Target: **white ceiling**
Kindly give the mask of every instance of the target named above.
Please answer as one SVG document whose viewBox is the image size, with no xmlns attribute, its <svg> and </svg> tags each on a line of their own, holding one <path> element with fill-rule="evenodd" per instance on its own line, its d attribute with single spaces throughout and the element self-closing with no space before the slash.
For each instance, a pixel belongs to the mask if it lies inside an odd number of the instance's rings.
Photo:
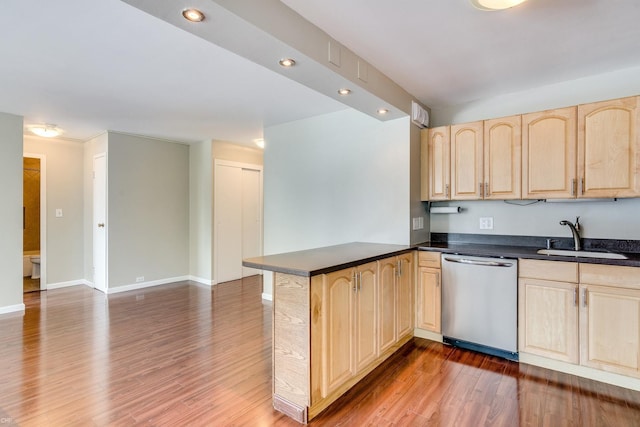
<svg viewBox="0 0 640 427">
<path fill-rule="evenodd" d="M 25 116 L 25 123 L 55 123 L 66 130 L 65 137 L 85 140 L 107 129 L 188 142 L 218 139 L 246 143 L 261 136 L 263 127 L 346 108 L 341 103 L 117 0 L 3 0 L 0 12 L 0 111 Z M 577 78 L 640 65 L 640 0 L 531 0 L 511 10 L 485 13 L 472 8 L 467 0 L 405 0 L 392 2 L 376 0 L 281 0 L 359 55 L 430 107 L 443 107 Z"/>
</svg>

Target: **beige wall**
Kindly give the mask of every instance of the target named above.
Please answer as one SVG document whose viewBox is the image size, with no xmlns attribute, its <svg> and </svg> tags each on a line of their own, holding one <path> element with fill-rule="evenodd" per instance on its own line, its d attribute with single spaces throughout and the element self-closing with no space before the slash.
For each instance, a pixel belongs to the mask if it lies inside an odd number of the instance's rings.
<svg viewBox="0 0 640 427">
<path fill-rule="evenodd" d="M 22 295 L 22 193 L 23 117 L 4 113 L 0 113 L 0 182 L 2 186 L 0 193 L 0 244 L 0 313 L 23 310 L 24 308 Z"/>
<path fill-rule="evenodd" d="M 44 156 L 45 171 L 42 177 L 46 185 L 46 252 L 46 277 L 47 285 L 54 285 L 67 282 L 81 281 L 84 276 L 83 254 L 84 250 L 83 231 L 84 212 L 83 189 L 83 163 L 84 147 L 82 143 L 55 139 L 48 139 L 31 136 L 24 136 L 24 152 Z M 55 216 L 56 209 L 62 209 L 63 216 L 59 218 Z"/>
<path fill-rule="evenodd" d="M 109 290 L 122 286 L 135 285 L 137 277 L 144 277 L 144 283 L 187 278 L 189 273 L 189 149 L 187 145 L 137 136 L 108 132 L 108 283 Z"/>
<path fill-rule="evenodd" d="M 213 190 L 212 146 L 210 141 L 189 145 L 190 179 L 189 187 L 190 195 L 190 262 L 189 269 L 192 279 L 207 284 L 211 284 L 212 278 L 212 238 Z"/>
</svg>

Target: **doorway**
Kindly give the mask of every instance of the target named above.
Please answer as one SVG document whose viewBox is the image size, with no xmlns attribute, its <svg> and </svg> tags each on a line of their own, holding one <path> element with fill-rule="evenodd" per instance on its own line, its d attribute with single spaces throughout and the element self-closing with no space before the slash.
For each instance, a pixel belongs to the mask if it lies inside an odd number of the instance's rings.
<svg viewBox="0 0 640 427">
<path fill-rule="evenodd" d="M 23 158 L 23 292 L 46 290 L 46 167 L 45 155 L 24 153 Z"/>
<path fill-rule="evenodd" d="M 262 219 L 263 213 L 262 192 L 263 170 L 261 165 L 247 164 L 220 160 L 215 160 L 214 168 L 214 283 L 221 283 L 259 274 L 260 270 L 242 267 L 242 259 L 262 255 Z"/>
<path fill-rule="evenodd" d="M 107 190 L 107 182 L 106 177 L 107 171 L 106 154 L 102 153 L 94 156 L 93 163 L 93 216 L 92 220 L 93 244 L 93 278 L 94 288 L 105 293 L 107 292 L 107 258 L 108 254 L 107 249 L 107 204 L 106 200 Z"/>
</svg>

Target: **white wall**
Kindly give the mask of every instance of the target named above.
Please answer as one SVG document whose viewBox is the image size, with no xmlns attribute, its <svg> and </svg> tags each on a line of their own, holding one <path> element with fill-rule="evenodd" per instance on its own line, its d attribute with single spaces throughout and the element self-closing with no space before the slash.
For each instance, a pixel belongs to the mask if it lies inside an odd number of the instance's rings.
<svg viewBox="0 0 640 427">
<path fill-rule="evenodd" d="M 213 278 L 212 273 L 212 236 L 213 178 L 212 155 L 212 144 L 210 140 L 189 146 L 190 202 L 190 274 L 194 280 L 210 284 Z"/>
<path fill-rule="evenodd" d="M 345 110 L 338 112 L 265 128 L 264 177 L 265 255 L 357 241 L 403 244 L 410 243 L 410 163 L 410 126 L 409 117 L 385 122 L 379 121 L 354 110 Z M 271 294 L 271 275 L 266 275 L 264 293 Z"/>
<path fill-rule="evenodd" d="M 181 144 L 137 136 L 108 132 L 108 213 L 109 265 L 108 269 L 109 289 L 136 284 L 136 278 L 144 276 L 144 283 L 187 278 L 189 273 L 189 147 Z"/>
<path fill-rule="evenodd" d="M 437 205 L 458 205 L 465 209 L 463 213 L 451 215 L 431 214 L 431 232 L 506 234 L 521 235 L 570 237 L 569 231 L 557 223 L 564 218 L 573 221 L 580 215 L 583 226 L 582 236 L 589 238 L 610 238 L 640 240 L 640 199 L 629 199 L 612 203 L 594 202 L 572 203 L 542 203 L 529 206 L 516 206 L 501 202 L 478 201 L 474 202 L 452 202 Z M 449 108 L 432 111 L 434 126 L 452 124 L 538 111 L 640 94 L 640 67 L 637 67 L 560 83 Z M 494 217 L 494 230 L 479 230 L 478 218 L 482 216 Z"/>
<path fill-rule="evenodd" d="M 24 153 L 43 155 L 46 163 L 46 230 L 47 234 L 46 243 L 46 273 L 47 284 L 57 284 L 66 282 L 81 281 L 84 277 L 83 253 L 84 245 L 84 235 L 83 218 L 84 214 L 83 173 L 84 167 L 83 163 L 84 147 L 83 143 L 54 139 L 48 139 L 24 135 Z M 55 209 L 62 209 L 63 217 L 59 218 L 55 216 Z"/>
<path fill-rule="evenodd" d="M 22 258 L 23 240 L 22 232 L 23 166 L 22 158 L 23 154 L 23 117 L 4 113 L 0 113 L 0 183 L 2 183 L 2 190 L 0 194 L 0 244 L 0 313 L 23 310 Z"/>
</svg>

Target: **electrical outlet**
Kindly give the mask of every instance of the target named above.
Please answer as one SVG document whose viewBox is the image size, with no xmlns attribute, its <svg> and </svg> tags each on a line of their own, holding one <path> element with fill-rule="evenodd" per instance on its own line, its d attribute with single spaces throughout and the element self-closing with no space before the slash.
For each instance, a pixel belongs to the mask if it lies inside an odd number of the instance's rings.
<svg viewBox="0 0 640 427">
<path fill-rule="evenodd" d="M 412 229 L 415 230 L 419 230 L 424 228 L 424 222 L 423 217 L 416 217 L 412 219 Z"/>
<path fill-rule="evenodd" d="M 479 219 L 479 228 L 483 230 L 488 230 L 493 229 L 493 217 L 482 217 L 480 218 Z"/>
<path fill-rule="evenodd" d="M 136 277 L 136 281 L 137 283 L 145 281 L 144 280 L 144 276 L 139 276 L 141 277 Z"/>
<path fill-rule="evenodd" d="M 62 209 L 58 208 L 55 211 L 55 215 L 58 219 L 59 218 L 63 217 L 63 213 Z"/>
</svg>

